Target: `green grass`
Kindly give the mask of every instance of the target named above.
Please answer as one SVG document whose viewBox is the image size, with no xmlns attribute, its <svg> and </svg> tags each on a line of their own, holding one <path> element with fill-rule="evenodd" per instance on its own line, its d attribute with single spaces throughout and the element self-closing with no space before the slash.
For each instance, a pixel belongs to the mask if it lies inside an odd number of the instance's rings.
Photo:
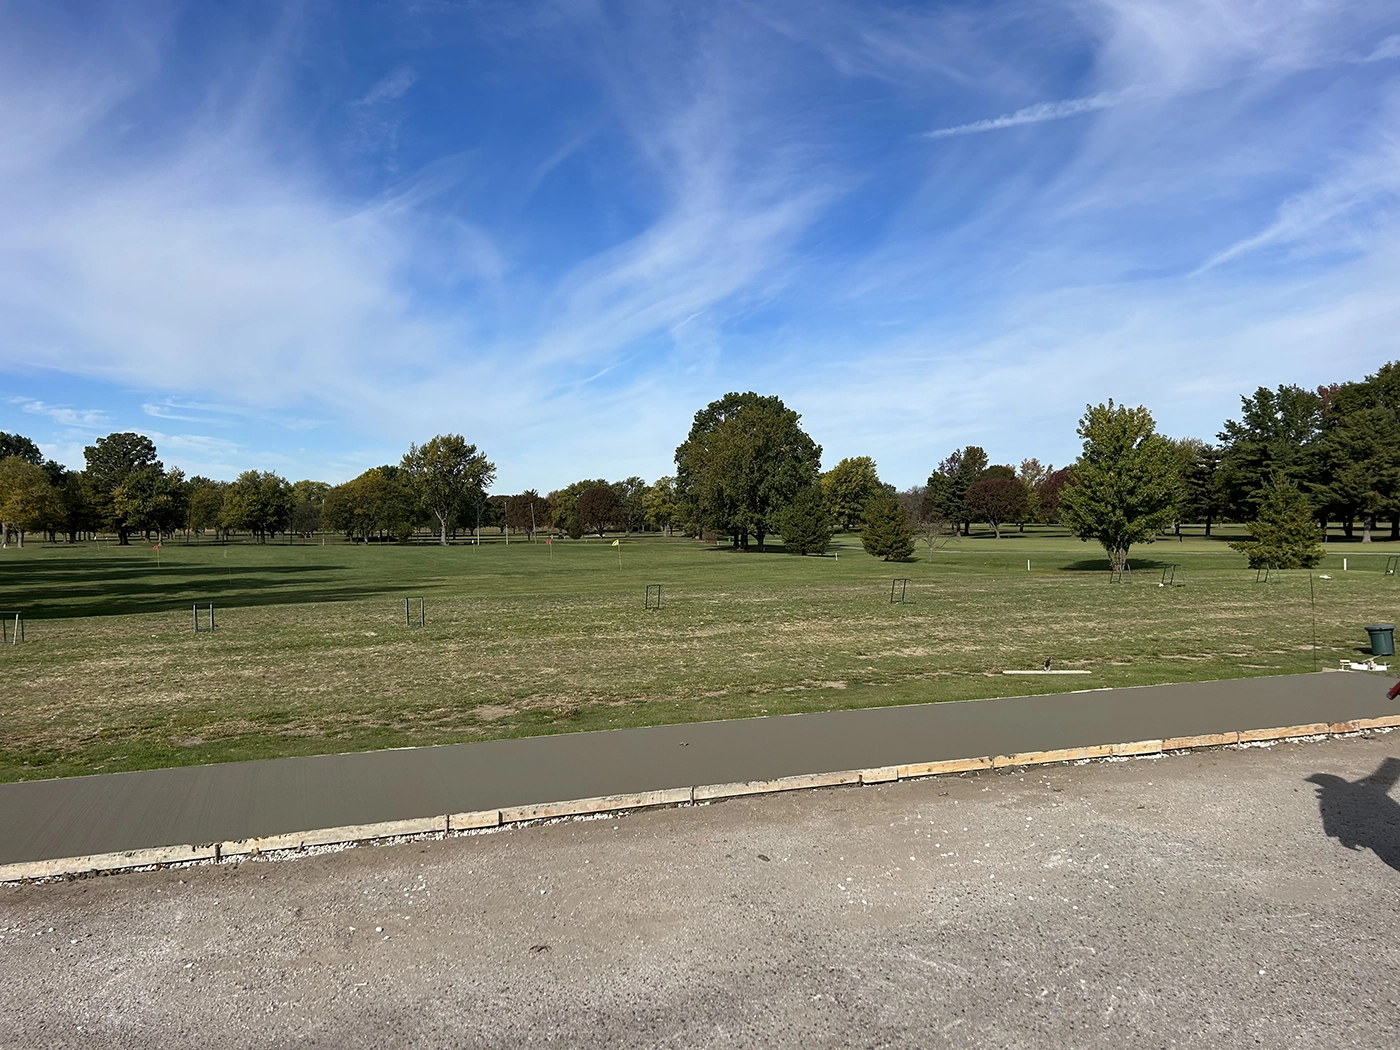
<svg viewBox="0 0 1400 1050">
<path fill-rule="evenodd" d="M 0 607 L 25 609 L 28 642 L 0 650 L 0 782 L 175 765 L 793 712 L 1307 671 L 1314 666 L 1308 573 L 1286 573 L 1281 584 L 1262 585 L 1220 539 L 1159 542 L 1133 551 L 1134 582 L 1109 584 L 1101 551 L 1050 529 L 996 539 L 975 536 L 916 562 L 886 564 L 868 556 L 848 537 L 838 559 L 748 554 L 656 537 L 623 540 L 621 569 L 611 541 L 436 547 L 301 545 L 164 546 L 159 569 L 150 546 L 34 547 L 0 552 Z M 1400 582 L 1382 575 L 1389 544 L 1345 545 L 1317 572 L 1317 658 L 1320 667 L 1366 652 L 1365 623 L 1395 618 Z M 1007 678 L 1001 670 L 1037 666 L 1047 657 L 1090 676 Z M 214 601 L 220 627 L 212 634 L 191 632 L 190 603 Z M 429 626 L 403 627 L 402 596 L 426 597 Z M 644 586 L 658 581 L 666 588 L 661 612 L 643 610 Z M 1186 587 L 1157 587 L 1165 563 L 1184 566 Z M 890 605 L 890 580 L 909 576 L 911 605 Z"/>
</svg>

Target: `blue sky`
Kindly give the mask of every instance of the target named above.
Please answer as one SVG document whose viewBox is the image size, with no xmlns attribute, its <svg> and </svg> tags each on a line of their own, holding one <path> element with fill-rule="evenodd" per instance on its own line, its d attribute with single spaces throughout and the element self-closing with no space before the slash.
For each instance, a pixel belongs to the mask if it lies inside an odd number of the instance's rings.
<svg viewBox="0 0 1400 1050">
<path fill-rule="evenodd" d="M 870 454 L 895 485 L 917 484 L 954 447 L 977 442 L 997 461 L 1072 461 L 1084 404 L 1110 399 L 1149 406 L 1166 434 L 1210 438 L 1254 386 L 1356 379 L 1400 354 L 1400 8 L 1392 1 L 1088 0 L 1004 4 L 471 2 L 96 4 L 0 1 L 0 429 L 28 434 L 58 460 L 80 467 L 83 445 L 115 429 L 149 433 L 167 463 L 220 478 L 250 467 L 339 482 L 441 431 L 463 432 L 498 463 L 499 489 L 551 488 L 585 476 L 665 475 L 698 407 L 732 389 L 779 394 L 824 448 L 824 462 Z"/>
</svg>

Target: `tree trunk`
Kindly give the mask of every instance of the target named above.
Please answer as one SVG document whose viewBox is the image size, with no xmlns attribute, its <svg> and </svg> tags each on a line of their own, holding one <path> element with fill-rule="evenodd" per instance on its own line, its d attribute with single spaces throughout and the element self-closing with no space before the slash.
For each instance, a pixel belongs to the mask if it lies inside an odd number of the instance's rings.
<svg viewBox="0 0 1400 1050">
<path fill-rule="evenodd" d="M 742 550 L 746 552 L 750 550 L 750 536 L 747 530 L 746 530 L 740 534 L 740 546 Z"/>
<path fill-rule="evenodd" d="M 763 554 L 765 551 L 765 540 L 766 532 L 760 528 L 756 533 L 758 552 Z"/>
<path fill-rule="evenodd" d="M 1000 538 L 999 523 L 995 521 L 991 522 L 994 530 L 994 538 L 999 540 Z"/>
<path fill-rule="evenodd" d="M 1208 539 L 1211 536 L 1212 520 L 1211 516 L 1207 515 L 1205 522 L 1205 535 Z"/>
<path fill-rule="evenodd" d="M 448 546 L 447 526 L 447 519 L 446 515 L 442 513 L 437 513 L 440 520 L 440 545 L 444 546 Z"/>
<path fill-rule="evenodd" d="M 118 528 L 118 545 L 129 545 L 129 530 L 125 528 Z"/>
<path fill-rule="evenodd" d="M 1354 518 L 1350 516 L 1346 516 L 1342 520 L 1344 535 L 1347 540 L 1354 539 Z"/>
<path fill-rule="evenodd" d="M 1374 515 L 1368 514 L 1363 517 L 1363 532 L 1362 543 L 1372 543 L 1372 531 L 1374 524 Z"/>
</svg>

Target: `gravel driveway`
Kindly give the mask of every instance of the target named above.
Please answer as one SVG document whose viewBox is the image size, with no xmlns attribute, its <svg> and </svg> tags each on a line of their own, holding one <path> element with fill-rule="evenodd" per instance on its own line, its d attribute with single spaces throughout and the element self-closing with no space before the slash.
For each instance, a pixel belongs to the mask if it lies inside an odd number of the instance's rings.
<svg viewBox="0 0 1400 1050">
<path fill-rule="evenodd" d="M 688 1047 L 1375 1047 L 1400 1045 L 1400 807 L 1391 796 L 1400 768 L 1400 733 L 782 795 L 308 856 L 0 888 L 0 1047 L 510 1047 L 526 1045 Z"/>
</svg>

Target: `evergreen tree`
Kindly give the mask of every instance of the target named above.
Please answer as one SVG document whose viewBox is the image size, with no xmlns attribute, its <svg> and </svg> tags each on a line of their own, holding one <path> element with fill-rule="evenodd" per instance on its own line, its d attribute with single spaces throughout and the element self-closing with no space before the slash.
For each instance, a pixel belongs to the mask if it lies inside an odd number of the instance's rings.
<svg viewBox="0 0 1400 1050">
<path fill-rule="evenodd" d="M 792 503 L 779 515 L 780 534 L 786 548 L 789 552 L 801 555 L 826 553 L 834 530 L 833 516 L 821 485 L 810 485 L 799 491 Z"/>
<path fill-rule="evenodd" d="M 1320 500 L 1324 514 L 1342 521 L 1348 538 L 1352 536 L 1354 520 L 1359 517 L 1363 524 L 1362 542 L 1370 543 L 1377 518 L 1393 507 L 1400 490 L 1400 422 L 1394 409 L 1377 398 L 1378 387 L 1371 382 L 1347 383 L 1326 390 L 1322 431 L 1317 443 L 1318 472 L 1310 491 Z"/>
<path fill-rule="evenodd" d="M 1323 398 L 1317 393 L 1290 385 L 1281 385 L 1274 391 L 1260 386 L 1252 397 L 1241 397 L 1241 419 L 1227 421 L 1218 436 L 1222 444 L 1219 480 L 1229 518 L 1239 521 L 1255 518 L 1264 489 L 1275 473 L 1282 473 L 1303 485 L 1316 476 L 1316 444 L 1322 428 Z"/>
<path fill-rule="evenodd" d="M 1183 498 L 1180 515 L 1187 522 L 1204 524 L 1206 537 L 1210 537 L 1213 524 L 1223 517 L 1225 509 L 1225 496 L 1221 469 L 1222 453 L 1220 447 L 1189 438 L 1178 444 L 1188 457 L 1183 474 Z"/>
<path fill-rule="evenodd" d="M 867 508 L 861 535 L 862 544 L 867 553 L 887 561 L 907 559 L 914 551 L 914 533 L 908 514 L 896 497 L 886 492 L 871 501 Z"/>
<path fill-rule="evenodd" d="M 1258 519 L 1250 524 L 1252 540 L 1234 542 L 1229 545 L 1248 556 L 1251 569 L 1269 565 L 1279 568 L 1310 568 L 1318 564 L 1324 554 L 1312 504 L 1291 479 L 1279 473 L 1263 492 Z"/>
<path fill-rule="evenodd" d="M 966 495 L 971 486 L 983 477 L 988 465 L 988 458 L 985 450 L 978 446 L 968 446 L 963 449 L 954 451 L 939 464 L 927 481 L 923 517 L 930 520 L 943 519 L 959 524 L 966 536 L 970 524 L 965 505 Z"/>
</svg>

